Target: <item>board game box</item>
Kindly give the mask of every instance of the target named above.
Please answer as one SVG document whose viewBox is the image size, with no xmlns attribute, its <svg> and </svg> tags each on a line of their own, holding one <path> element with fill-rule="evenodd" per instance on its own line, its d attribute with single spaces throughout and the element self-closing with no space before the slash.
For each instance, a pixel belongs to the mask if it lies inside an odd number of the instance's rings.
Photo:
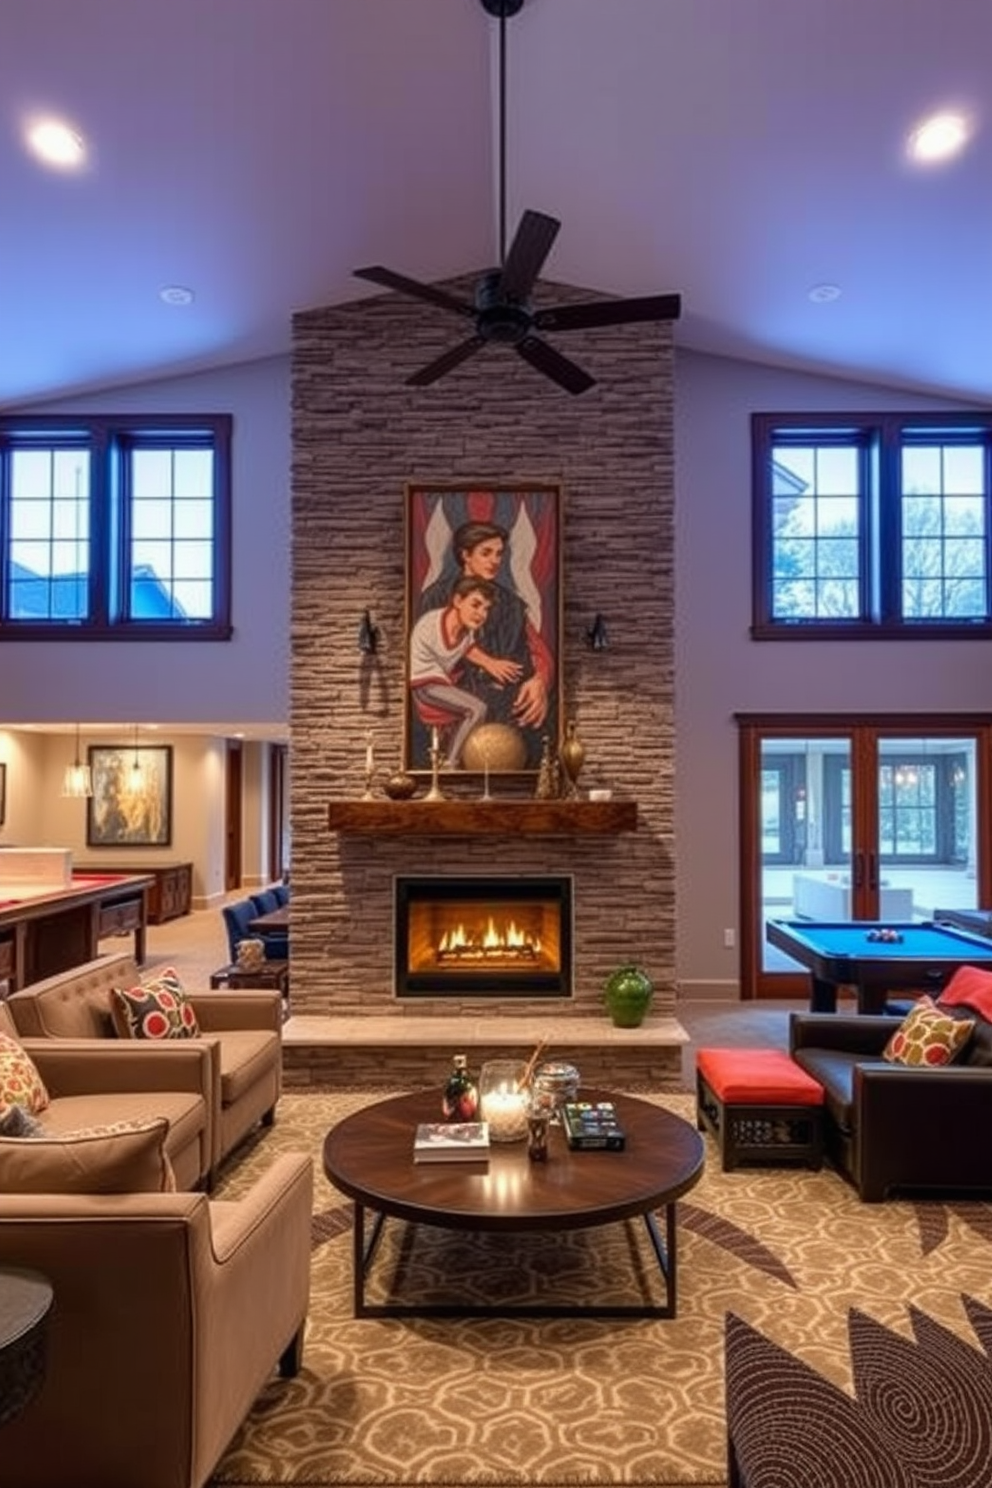
<svg viewBox="0 0 992 1488">
<path fill-rule="evenodd" d="M 613 1102 L 592 1102 L 574 1101 L 565 1103 L 562 1108 L 562 1119 L 569 1147 L 575 1150 L 601 1150 L 622 1151 L 625 1146 L 625 1133 L 619 1122 Z"/>
</svg>

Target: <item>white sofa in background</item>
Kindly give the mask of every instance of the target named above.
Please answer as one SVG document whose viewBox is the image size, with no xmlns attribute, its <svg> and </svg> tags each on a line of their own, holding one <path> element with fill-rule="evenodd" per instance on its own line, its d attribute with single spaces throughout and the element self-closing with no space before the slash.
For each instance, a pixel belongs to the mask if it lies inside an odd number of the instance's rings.
<svg viewBox="0 0 992 1488">
<path fill-rule="evenodd" d="M 852 919 L 850 880 L 847 875 L 825 878 L 798 873 L 793 875 L 793 908 L 796 916 L 818 921 L 842 921 Z M 913 916 L 913 889 L 886 887 L 884 881 L 880 891 L 879 917 L 883 920 L 898 922 L 912 921 Z"/>
</svg>

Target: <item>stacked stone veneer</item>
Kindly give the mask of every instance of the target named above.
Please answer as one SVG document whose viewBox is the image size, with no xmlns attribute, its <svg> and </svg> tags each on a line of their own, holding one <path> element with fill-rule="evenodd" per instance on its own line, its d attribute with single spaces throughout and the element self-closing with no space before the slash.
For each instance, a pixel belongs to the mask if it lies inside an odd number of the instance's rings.
<svg viewBox="0 0 992 1488">
<path fill-rule="evenodd" d="M 673 725 L 673 357 L 670 325 L 630 326 L 548 338 L 597 378 L 597 386 L 576 398 L 557 388 L 505 347 L 490 346 L 430 389 L 410 389 L 403 380 L 468 331 L 456 318 L 395 294 L 295 316 L 292 377 L 293 481 L 291 724 L 293 925 L 291 996 L 299 1014 L 560 1014 L 562 1002 L 484 999 L 395 1001 L 391 987 L 394 874 L 573 874 L 575 883 L 574 1014 L 602 1014 L 603 979 L 618 963 L 632 959 L 648 968 L 657 986 L 655 1012 L 670 1013 L 674 1002 Z M 602 837 L 379 838 L 329 832 L 327 802 L 362 795 L 366 730 L 372 728 L 383 777 L 399 762 L 404 714 L 404 491 L 407 482 L 559 483 L 562 491 L 564 716 L 575 718 L 587 755 L 581 786 L 606 785 L 639 804 L 637 833 Z M 376 656 L 360 653 L 357 630 L 367 607 L 381 635 Z M 585 633 L 598 612 L 608 627 L 609 650 L 591 652 Z M 542 284 L 537 302 L 589 298 L 575 291 Z M 530 793 L 531 785 L 496 781 L 495 793 Z"/>
</svg>

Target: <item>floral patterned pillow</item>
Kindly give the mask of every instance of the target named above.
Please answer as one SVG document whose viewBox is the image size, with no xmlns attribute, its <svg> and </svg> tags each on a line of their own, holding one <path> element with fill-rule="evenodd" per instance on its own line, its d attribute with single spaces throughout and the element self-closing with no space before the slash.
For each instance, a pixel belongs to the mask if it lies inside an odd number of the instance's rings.
<svg viewBox="0 0 992 1488">
<path fill-rule="evenodd" d="M 928 995 L 919 998 L 891 1038 L 883 1051 L 883 1058 L 889 1062 L 918 1067 L 936 1067 L 950 1064 L 963 1049 L 975 1027 L 974 1019 L 955 1018 L 943 1013 Z"/>
<path fill-rule="evenodd" d="M 200 1031 L 195 1010 L 187 997 L 175 968 L 167 967 L 152 980 L 129 989 L 114 988 L 110 997 L 114 1024 L 119 1037 L 155 1040 L 198 1038 Z"/>
<path fill-rule="evenodd" d="M 18 1105 L 32 1115 L 45 1109 L 49 1103 L 49 1095 L 37 1068 L 27 1052 L 17 1040 L 9 1035 L 0 1033 L 0 1113 L 4 1113 L 11 1106 Z"/>
</svg>

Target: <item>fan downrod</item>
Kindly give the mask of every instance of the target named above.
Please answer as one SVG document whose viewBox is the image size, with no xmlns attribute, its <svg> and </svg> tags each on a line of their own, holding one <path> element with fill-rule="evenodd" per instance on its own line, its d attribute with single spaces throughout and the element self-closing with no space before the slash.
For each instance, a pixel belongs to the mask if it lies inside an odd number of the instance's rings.
<svg viewBox="0 0 992 1488">
<path fill-rule="evenodd" d="M 509 18 L 515 15 L 522 9 L 524 0 L 481 0 L 482 7 L 489 15 L 501 19 Z"/>
</svg>

